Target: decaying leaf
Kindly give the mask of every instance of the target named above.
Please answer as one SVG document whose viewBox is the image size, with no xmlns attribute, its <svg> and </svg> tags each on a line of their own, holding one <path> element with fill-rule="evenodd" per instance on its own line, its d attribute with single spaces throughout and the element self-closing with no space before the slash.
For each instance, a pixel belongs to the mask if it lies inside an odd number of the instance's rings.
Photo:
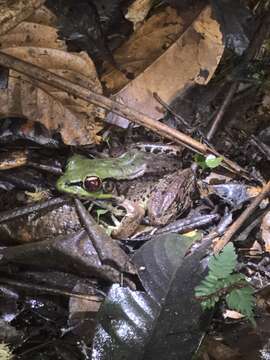
<svg viewBox="0 0 270 360">
<path fill-rule="evenodd" d="M 8 87 L 0 91 L 0 117 L 22 117 L 32 121 L 37 121 L 43 124 L 48 130 L 61 133 L 63 141 L 67 144 L 74 145 L 81 145 L 98 142 L 99 138 L 96 134 L 103 128 L 100 119 L 104 117 L 104 112 L 95 106 L 73 97 L 67 93 L 37 82 L 33 85 L 28 77 L 21 75 L 10 69 Z M 98 79 L 94 64 L 86 53 L 68 53 L 64 42 L 58 39 L 57 29 L 52 26 L 55 20 L 48 10 L 42 7 L 37 14 L 32 16 L 31 21 L 22 22 L 8 32 L 0 37 L 1 51 L 46 69 L 78 84 L 99 93 L 103 92 Z"/>
<path fill-rule="evenodd" d="M 79 298 L 71 297 L 69 301 L 69 318 L 68 323 L 71 328 L 73 333 L 83 338 L 86 343 L 91 343 L 94 334 L 96 322 L 96 315 L 99 309 L 101 302 L 89 299 L 86 295 L 85 299 Z M 96 295 L 95 290 L 90 282 L 86 281 L 78 281 L 73 290 L 73 292 L 83 293 L 87 295 Z"/>
<path fill-rule="evenodd" d="M 264 242 L 265 246 L 265 250 L 269 252 L 270 250 L 270 212 L 268 211 L 264 217 L 262 221 L 261 227 L 261 231 L 262 239 Z"/>
<path fill-rule="evenodd" d="M 235 182 L 219 183 L 215 184 L 207 184 L 204 180 L 200 185 L 200 191 L 203 196 L 206 196 L 210 194 L 216 194 L 221 198 L 227 203 L 232 206 L 239 206 L 245 202 L 250 200 L 258 195 L 261 191 L 261 187 L 255 186 L 251 186 Z"/>
<path fill-rule="evenodd" d="M 165 10 L 152 16 L 138 29 L 130 37 L 120 48 L 115 51 L 114 58 L 121 68 L 124 68 L 126 72 L 131 74 L 135 78 L 149 66 L 170 46 L 174 43 L 184 30 L 184 20 L 178 15 L 176 10 L 168 7 Z M 122 88 L 130 82 L 126 75 L 108 64 L 102 79 L 102 80 L 108 90 L 112 93 L 114 93 Z"/>
<path fill-rule="evenodd" d="M 240 355 L 238 350 L 232 348 L 227 345 L 224 344 L 219 340 L 214 339 L 209 337 L 205 343 L 205 347 L 207 351 L 208 354 L 215 360 L 228 360 L 240 358 Z M 209 358 L 208 356 L 204 358 Z"/>
<path fill-rule="evenodd" d="M 153 1 L 154 0 L 136 0 L 129 6 L 127 14 L 125 16 L 126 19 L 130 20 L 133 24 L 134 30 L 137 28 L 139 23 L 143 21 L 146 17 L 148 13 L 151 8 Z"/>
<path fill-rule="evenodd" d="M 185 20 L 180 17 L 174 9 L 167 7 L 165 10 L 150 17 L 130 38 L 125 44 L 114 53 L 117 64 L 135 79 L 130 82 L 124 74 L 108 66 L 108 70 L 102 79 L 110 93 L 114 93 L 113 98 L 134 108 L 156 119 L 162 118 L 164 112 L 153 96 L 155 91 L 166 103 L 170 103 L 180 92 L 195 83 L 206 84 L 212 76 L 221 58 L 224 48 L 219 24 L 213 19 L 210 7 L 205 7 L 189 27 L 185 30 Z M 111 112 L 108 116 L 108 121 L 124 127 L 128 125 L 127 121 Z"/>
<path fill-rule="evenodd" d="M 0 35 L 4 34 L 21 22 L 33 14 L 35 10 L 39 8 L 46 0 L 17 0 L 13 1 L 7 0 L 0 0 Z"/>
</svg>

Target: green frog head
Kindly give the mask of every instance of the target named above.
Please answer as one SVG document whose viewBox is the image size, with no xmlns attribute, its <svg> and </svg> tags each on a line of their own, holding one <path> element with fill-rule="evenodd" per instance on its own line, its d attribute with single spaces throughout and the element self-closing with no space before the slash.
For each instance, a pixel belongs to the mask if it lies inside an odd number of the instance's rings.
<svg viewBox="0 0 270 360">
<path fill-rule="evenodd" d="M 104 188 L 103 184 L 106 179 L 123 180 L 128 180 L 136 178 L 144 174 L 147 166 L 147 163 L 144 158 L 145 154 L 139 151 L 132 150 L 117 158 L 97 159 L 90 159 L 77 154 L 72 156 L 68 162 L 65 172 L 58 180 L 56 186 L 59 191 L 68 193 L 79 196 L 79 197 L 101 199 L 111 198 L 112 195 L 104 192 Z"/>
</svg>

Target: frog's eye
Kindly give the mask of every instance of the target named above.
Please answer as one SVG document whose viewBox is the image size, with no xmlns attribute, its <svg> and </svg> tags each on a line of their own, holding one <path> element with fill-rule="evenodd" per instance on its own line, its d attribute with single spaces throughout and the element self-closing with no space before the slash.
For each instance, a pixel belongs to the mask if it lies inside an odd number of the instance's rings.
<svg viewBox="0 0 270 360">
<path fill-rule="evenodd" d="M 100 178 L 95 176 L 90 176 L 86 177 L 83 183 L 83 185 L 84 189 L 90 192 L 95 192 L 101 189 L 102 185 L 102 182 Z"/>
</svg>

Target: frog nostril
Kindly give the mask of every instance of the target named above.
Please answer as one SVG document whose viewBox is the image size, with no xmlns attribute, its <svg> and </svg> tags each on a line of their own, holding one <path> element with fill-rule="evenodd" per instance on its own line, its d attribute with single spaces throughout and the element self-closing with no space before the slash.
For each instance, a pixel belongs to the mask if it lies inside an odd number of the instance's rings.
<svg viewBox="0 0 270 360">
<path fill-rule="evenodd" d="M 102 186 L 102 182 L 101 179 L 95 176 L 88 176 L 90 177 L 86 177 L 83 183 L 83 185 L 84 189 L 88 191 L 93 192 L 100 190 Z"/>
</svg>

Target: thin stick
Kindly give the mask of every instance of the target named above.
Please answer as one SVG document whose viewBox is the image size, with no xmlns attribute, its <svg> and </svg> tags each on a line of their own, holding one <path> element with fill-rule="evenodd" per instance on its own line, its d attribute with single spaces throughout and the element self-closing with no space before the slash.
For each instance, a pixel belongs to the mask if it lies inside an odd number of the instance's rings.
<svg viewBox="0 0 270 360">
<path fill-rule="evenodd" d="M 179 114 L 174 111 L 168 104 L 164 102 L 156 92 L 154 92 L 153 95 L 154 98 L 170 113 L 183 125 L 189 130 L 191 130 L 191 127 L 187 121 Z"/>
<path fill-rule="evenodd" d="M 223 237 L 220 238 L 214 247 L 214 252 L 215 254 L 219 253 L 230 240 L 237 231 L 243 224 L 251 215 L 265 197 L 269 194 L 270 190 L 270 180 L 263 188 L 260 194 L 254 199 L 250 205 L 237 219 L 229 228 L 226 232 Z"/>
<path fill-rule="evenodd" d="M 38 81 L 55 87 L 86 101 L 113 112 L 133 122 L 143 126 L 164 137 L 167 138 L 187 147 L 192 150 L 202 154 L 213 154 L 220 156 L 219 154 L 209 147 L 195 140 L 189 136 L 162 123 L 153 119 L 146 115 L 128 106 L 112 100 L 100 94 L 94 93 L 89 89 L 76 84 L 53 73 L 7 54 L 0 52 L 0 65 L 14 70 L 27 76 L 32 78 L 32 83 L 36 86 L 38 86 Z M 223 163 L 233 171 L 241 175 L 246 178 L 249 178 L 247 171 L 234 162 L 223 156 Z"/>
<path fill-rule="evenodd" d="M 222 120 L 227 109 L 231 102 L 233 97 L 237 90 L 239 85 L 237 82 L 233 82 L 219 110 L 214 119 L 210 129 L 209 130 L 207 135 L 207 139 L 210 140 L 212 139 L 216 132 Z"/>
<path fill-rule="evenodd" d="M 0 224 L 5 222 L 8 221 L 13 220 L 28 214 L 46 209 L 50 207 L 58 206 L 59 207 L 71 201 L 71 199 L 63 197 L 58 197 L 56 198 L 52 198 L 52 199 L 25 206 L 16 208 L 11 210 L 0 212 Z"/>
<path fill-rule="evenodd" d="M 103 301 L 104 298 L 100 296 L 96 295 L 91 295 L 83 293 L 76 292 L 72 292 L 64 290 L 54 288 L 41 285 L 33 284 L 21 281 L 17 281 L 5 278 L 0 278 L 0 283 L 11 285 L 25 289 L 27 289 L 33 291 L 37 291 L 43 293 L 47 293 L 57 295 L 59 295 L 76 298 L 89 301 L 99 302 Z"/>
</svg>

